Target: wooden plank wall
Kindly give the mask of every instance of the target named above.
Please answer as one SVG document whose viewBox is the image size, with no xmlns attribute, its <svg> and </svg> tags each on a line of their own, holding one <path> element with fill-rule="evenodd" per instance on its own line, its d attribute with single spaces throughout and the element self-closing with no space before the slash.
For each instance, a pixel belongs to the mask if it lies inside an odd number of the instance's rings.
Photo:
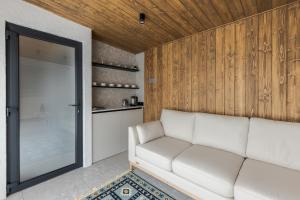
<svg viewBox="0 0 300 200">
<path fill-rule="evenodd" d="M 300 122 L 300 2 L 298 1 L 292 4 L 282 7 L 214 29 L 202 32 L 145 51 L 145 106 L 144 121 L 159 120 L 162 108 L 190 111 L 195 111 L 242 116 L 255 116 L 279 120 L 294 121 Z"/>
</svg>

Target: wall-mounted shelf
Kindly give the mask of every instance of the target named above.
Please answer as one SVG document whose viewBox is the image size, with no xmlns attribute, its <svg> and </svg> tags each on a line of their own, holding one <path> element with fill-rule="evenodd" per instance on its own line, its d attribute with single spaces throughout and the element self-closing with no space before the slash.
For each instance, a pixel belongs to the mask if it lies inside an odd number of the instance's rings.
<svg viewBox="0 0 300 200">
<path fill-rule="evenodd" d="M 134 88 L 128 87 L 121 87 L 113 86 L 115 87 L 105 86 L 93 86 L 91 87 L 102 88 L 111 88 L 124 89 L 140 89 L 138 87 Z"/>
<path fill-rule="evenodd" d="M 138 69 L 126 68 L 121 66 L 106 64 L 99 63 L 95 62 L 92 62 L 92 65 L 96 67 L 99 67 L 111 69 L 120 70 L 132 72 L 137 72 L 140 70 Z"/>
</svg>

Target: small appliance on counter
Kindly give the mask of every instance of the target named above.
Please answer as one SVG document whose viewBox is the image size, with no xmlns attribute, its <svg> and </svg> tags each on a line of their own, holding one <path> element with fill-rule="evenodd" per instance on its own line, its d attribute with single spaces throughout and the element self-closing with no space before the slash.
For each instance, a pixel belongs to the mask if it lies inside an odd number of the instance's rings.
<svg viewBox="0 0 300 200">
<path fill-rule="evenodd" d="M 144 102 L 138 102 L 138 106 L 144 106 Z"/>
<path fill-rule="evenodd" d="M 127 99 L 123 99 L 122 102 L 122 107 L 128 107 L 129 105 L 129 103 Z"/>
<path fill-rule="evenodd" d="M 130 106 L 137 106 L 138 104 L 138 97 L 136 96 L 131 96 L 130 101 Z"/>
</svg>

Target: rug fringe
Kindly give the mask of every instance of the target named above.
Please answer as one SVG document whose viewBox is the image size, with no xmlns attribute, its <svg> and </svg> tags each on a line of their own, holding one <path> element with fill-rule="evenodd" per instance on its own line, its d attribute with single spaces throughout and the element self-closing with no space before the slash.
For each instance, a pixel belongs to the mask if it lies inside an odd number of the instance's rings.
<svg viewBox="0 0 300 200">
<path fill-rule="evenodd" d="M 128 173 L 134 171 L 132 170 L 128 170 L 122 173 L 123 174 L 118 175 L 111 179 L 107 181 L 103 184 L 102 184 L 99 186 L 97 186 L 93 188 L 88 192 L 85 194 L 83 194 L 73 200 L 82 200 L 82 198 L 86 198 L 85 197 L 90 195 L 92 194 L 103 187 L 112 182 L 115 181 Z"/>
</svg>

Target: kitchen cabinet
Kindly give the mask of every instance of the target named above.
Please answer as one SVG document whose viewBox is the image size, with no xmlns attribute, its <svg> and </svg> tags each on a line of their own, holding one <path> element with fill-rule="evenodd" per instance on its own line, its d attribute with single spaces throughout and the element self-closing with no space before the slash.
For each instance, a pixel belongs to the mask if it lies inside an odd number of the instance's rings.
<svg viewBox="0 0 300 200">
<path fill-rule="evenodd" d="M 114 155 L 127 150 L 128 148 L 128 127 L 139 124 L 143 122 L 143 108 L 140 109 L 116 111 L 100 113 L 93 113 L 93 163 L 98 161 Z"/>
</svg>

